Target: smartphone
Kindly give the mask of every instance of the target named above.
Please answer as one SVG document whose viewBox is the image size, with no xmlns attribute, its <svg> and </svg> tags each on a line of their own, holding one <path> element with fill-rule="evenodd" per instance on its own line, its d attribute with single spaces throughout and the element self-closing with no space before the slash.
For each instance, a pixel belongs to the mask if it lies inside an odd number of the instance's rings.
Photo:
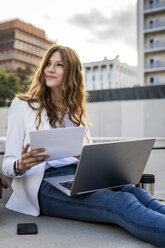
<svg viewBox="0 0 165 248">
<path fill-rule="evenodd" d="M 36 223 L 18 223 L 17 226 L 17 234 L 37 234 L 38 232 Z"/>
</svg>

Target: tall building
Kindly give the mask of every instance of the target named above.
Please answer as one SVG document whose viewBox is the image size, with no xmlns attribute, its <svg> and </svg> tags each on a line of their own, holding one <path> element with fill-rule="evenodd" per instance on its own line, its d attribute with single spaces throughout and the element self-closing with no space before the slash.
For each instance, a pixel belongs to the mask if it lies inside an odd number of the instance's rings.
<svg viewBox="0 0 165 248">
<path fill-rule="evenodd" d="M 138 39 L 138 81 L 143 85 L 148 85 L 165 84 L 165 0 L 138 0 L 137 5 L 137 17 L 138 31 L 137 35 Z"/>
<path fill-rule="evenodd" d="M 137 68 L 133 66 L 129 66 L 129 65 L 125 63 L 121 63 L 119 60 L 119 56 L 115 56 L 117 57 L 114 59 L 110 60 L 105 57 L 104 60 L 95 62 L 83 63 L 85 80 L 86 88 L 87 91 L 94 90 L 108 89 L 115 88 L 132 87 L 136 85 L 137 85 Z"/>
<path fill-rule="evenodd" d="M 46 35 L 44 30 L 38 28 L 30 24 L 18 19 L 14 19 L 4 22 L 0 22 L 0 67 L 4 68 L 8 72 L 13 72 L 22 78 L 24 78 L 32 73 L 33 71 L 40 62 L 41 59 L 47 48 L 51 46 L 53 42 L 47 39 Z"/>
</svg>

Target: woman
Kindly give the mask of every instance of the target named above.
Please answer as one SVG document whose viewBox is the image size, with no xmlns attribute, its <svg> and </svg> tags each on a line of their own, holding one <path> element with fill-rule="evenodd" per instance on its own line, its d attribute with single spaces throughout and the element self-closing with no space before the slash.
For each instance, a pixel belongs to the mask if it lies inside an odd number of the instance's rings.
<svg viewBox="0 0 165 248">
<path fill-rule="evenodd" d="M 27 94 L 17 96 L 14 100 L 10 109 L 6 147 L 3 164 L 3 171 L 6 176 L 13 177 L 12 187 L 13 192 L 7 204 L 7 208 L 23 213 L 38 216 L 39 214 L 69 218 L 85 221 L 109 223 L 115 223 L 121 226 L 137 237 L 153 244 L 160 246 L 165 246 L 165 206 L 160 204 L 157 200 L 153 199 L 148 193 L 139 188 L 132 186 L 122 187 L 116 191 L 110 190 L 104 190 L 92 193 L 74 197 L 68 197 L 50 185 L 46 183 L 43 179 L 47 177 L 71 174 L 75 173 L 77 163 L 78 159 L 74 157 L 46 162 L 47 155 L 35 157 L 33 155 L 46 150 L 42 148 L 31 150 L 29 148 L 29 131 L 43 129 L 72 127 L 71 126 L 89 125 L 85 109 L 86 99 L 81 63 L 75 51 L 70 48 L 57 45 L 53 45 L 46 53 L 40 65 L 35 74 L 29 90 Z M 92 142 L 88 131 L 85 136 L 84 143 Z"/>
</svg>

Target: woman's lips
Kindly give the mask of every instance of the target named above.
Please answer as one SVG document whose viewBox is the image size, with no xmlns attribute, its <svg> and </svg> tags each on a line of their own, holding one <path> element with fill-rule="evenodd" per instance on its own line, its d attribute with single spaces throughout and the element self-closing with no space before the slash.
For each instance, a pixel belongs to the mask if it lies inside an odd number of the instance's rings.
<svg viewBox="0 0 165 248">
<path fill-rule="evenodd" d="M 46 79 L 53 79 L 57 77 L 51 76 L 46 76 Z"/>
</svg>

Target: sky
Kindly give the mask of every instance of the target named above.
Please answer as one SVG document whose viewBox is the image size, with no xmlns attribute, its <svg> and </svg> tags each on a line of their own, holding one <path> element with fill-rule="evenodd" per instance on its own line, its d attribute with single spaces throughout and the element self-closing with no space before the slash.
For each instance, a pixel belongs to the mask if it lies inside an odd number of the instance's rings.
<svg viewBox="0 0 165 248">
<path fill-rule="evenodd" d="M 137 0 L 60 0 L 5 0 L 1 2 L 1 7 L 0 22 L 15 18 L 18 18 L 35 26 L 44 30 L 48 39 L 55 40 L 58 44 L 71 47 L 76 51 L 79 56 L 82 63 L 98 61 L 103 60 L 105 56 L 109 59 L 113 59 L 119 54 L 119 59 L 122 63 L 126 63 L 133 66 L 137 66 L 137 38 L 136 15 L 136 10 Z"/>
</svg>

